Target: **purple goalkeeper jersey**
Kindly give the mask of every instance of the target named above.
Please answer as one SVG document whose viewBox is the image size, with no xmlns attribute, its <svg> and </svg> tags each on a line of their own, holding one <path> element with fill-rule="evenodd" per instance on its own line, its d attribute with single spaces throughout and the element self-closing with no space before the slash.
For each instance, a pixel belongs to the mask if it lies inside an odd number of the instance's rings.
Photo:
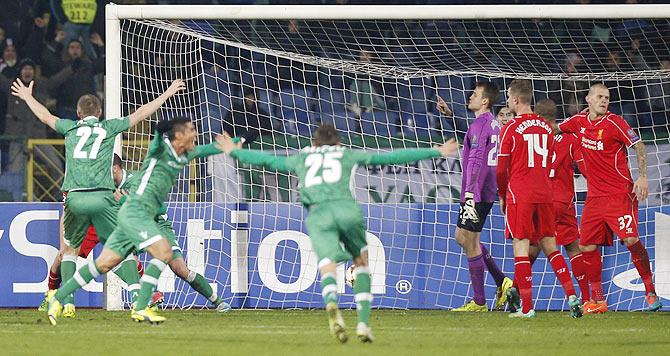
<svg viewBox="0 0 670 356">
<path fill-rule="evenodd" d="M 462 183 L 460 199 L 463 203 L 465 192 L 473 192 L 475 202 L 495 202 L 497 198 L 496 167 L 497 163 L 497 148 L 500 129 L 499 123 L 491 112 L 485 112 L 477 117 L 469 127 L 464 142 L 462 166 L 463 168 Z"/>
</svg>

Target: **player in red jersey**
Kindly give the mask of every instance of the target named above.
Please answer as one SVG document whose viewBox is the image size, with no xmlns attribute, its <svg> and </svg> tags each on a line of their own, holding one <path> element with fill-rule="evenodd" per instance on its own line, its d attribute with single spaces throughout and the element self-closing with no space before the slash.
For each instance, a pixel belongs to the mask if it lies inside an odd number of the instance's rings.
<svg viewBox="0 0 670 356">
<path fill-rule="evenodd" d="M 501 135 L 500 151 L 498 157 L 497 178 L 501 208 L 505 214 L 507 237 L 512 239 L 515 258 L 515 278 L 519 288 L 511 288 L 507 299 L 517 299 L 519 293 L 522 303 L 522 310 L 512 313 L 509 317 L 535 317 L 532 300 L 532 276 L 529 252 L 531 244 L 538 244 L 547 257 L 563 287 L 568 298 L 572 317 L 582 316 L 582 305 L 576 295 L 565 260 L 556 247 L 554 212 L 552 202 L 551 182 L 549 177 L 553 152 L 554 139 L 553 130 L 545 120 L 533 113 L 530 106 L 533 94 L 531 83 L 526 80 L 513 80 L 508 89 L 508 107 L 518 115 L 504 126 Z"/>
<path fill-rule="evenodd" d="M 588 112 L 576 114 L 559 125 L 561 132 L 576 134 L 580 141 L 587 173 L 587 197 L 582 215 L 580 247 L 583 253 L 592 294 L 593 302 L 585 303 L 585 312 L 590 313 L 602 313 L 608 310 L 602 290 L 602 263 L 599 245 L 612 245 L 612 234 L 617 235 L 625 244 L 631 253 L 634 264 L 644 283 L 649 312 L 659 310 L 662 305 L 655 291 L 648 253 L 638 236 L 638 200 L 646 200 L 648 193 L 646 149 L 639 137 L 623 118 L 608 111 L 610 95 L 609 90 L 604 84 L 596 84 L 591 87 L 587 96 Z M 634 147 L 638 160 L 639 177 L 636 181 L 632 180 L 627 158 L 628 147 Z"/>
</svg>

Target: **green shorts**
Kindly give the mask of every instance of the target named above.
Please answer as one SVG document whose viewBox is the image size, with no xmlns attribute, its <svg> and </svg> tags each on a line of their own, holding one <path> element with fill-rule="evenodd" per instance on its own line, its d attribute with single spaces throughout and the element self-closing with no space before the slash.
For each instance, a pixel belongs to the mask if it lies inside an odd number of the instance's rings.
<svg viewBox="0 0 670 356">
<path fill-rule="evenodd" d="M 319 262 L 326 260 L 338 263 L 360 256 L 367 246 L 366 239 L 366 230 L 362 212 L 360 206 L 354 201 L 335 201 L 311 206 L 305 223 Z"/>
<path fill-rule="evenodd" d="M 63 221 L 64 227 L 64 239 L 66 244 L 72 248 L 76 248 L 80 247 L 86 235 L 88 228 L 91 224 L 95 227 L 100 242 L 105 243 L 114 230 L 117 222 L 118 209 L 118 205 L 111 190 L 103 190 L 99 191 L 73 191 L 68 193 L 65 202 Z"/>
<path fill-rule="evenodd" d="M 176 236 L 173 229 L 171 223 L 167 219 L 167 214 L 163 215 L 160 215 L 155 218 L 156 222 L 163 231 L 163 235 L 169 242 L 173 252 L 173 259 L 183 258 L 183 254 L 181 249 L 177 242 Z"/>
<path fill-rule="evenodd" d="M 105 245 L 105 247 L 110 249 L 119 255 L 124 257 L 132 253 L 138 254 L 161 239 L 166 239 L 174 249 L 177 244 L 175 235 L 169 222 L 165 219 L 149 215 L 142 206 L 131 201 L 127 201 L 119 210 L 119 222 L 116 228 Z"/>
</svg>

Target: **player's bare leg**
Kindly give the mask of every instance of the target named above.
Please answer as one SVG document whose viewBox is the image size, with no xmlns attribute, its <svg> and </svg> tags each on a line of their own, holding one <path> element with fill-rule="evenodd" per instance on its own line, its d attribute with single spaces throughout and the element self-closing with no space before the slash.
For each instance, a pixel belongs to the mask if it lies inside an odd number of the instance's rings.
<svg viewBox="0 0 670 356">
<path fill-rule="evenodd" d="M 513 239 L 513 247 L 515 259 L 515 280 L 518 286 L 518 292 L 522 301 L 521 305 L 522 309 L 508 315 L 513 318 L 531 318 L 535 316 L 535 312 L 533 308 L 532 297 L 532 273 L 529 255 L 530 245 L 530 241 L 527 239 Z"/>
<path fill-rule="evenodd" d="M 360 341 L 366 343 L 370 343 L 374 341 L 371 329 L 369 325 L 369 319 L 370 315 L 372 298 L 371 289 L 371 279 L 368 261 L 368 254 L 367 250 L 363 250 L 360 255 L 354 258 L 354 263 L 357 266 L 355 271 L 356 277 L 356 282 L 354 286 L 355 299 L 357 307 L 358 320 L 356 333 Z"/>
<path fill-rule="evenodd" d="M 564 246 L 570 261 L 574 278 L 577 280 L 580 289 L 581 295 L 581 301 L 586 302 L 590 300 L 590 291 L 588 279 L 586 275 L 586 267 L 584 263 L 584 258 L 581 250 L 579 247 L 578 241 L 573 241 L 573 242 Z"/>
<path fill-rule="evenodd" d="M 56 325 L 57 318 L 61 316 L 63 309 L 62 302 L 70 295 L 78 289 L 83 287 L 88 284 L 91 280 L 102 274 L 106 273 L 123 261 L 124 257 L 117 254 L 110 249 L 104 248 L 100 255 L 95 261 L 91 261 L 75 272 L 73 277 L 68 280 L 56 291 L 50 291 L 48 295 L 49 300 L 48 315 L 48 319 L 52 325 Z"/>
<path fill-rule="evenodd" d="M 591 300 L 585 303 L 584 308 L 585 314 L 600 314 L 606 312 L 608 309 L 607 304 L 603 295 L 602 286 L 602 262 L 600 250 L 597 245 L 579 245 L 580 249 L 582 253 L 586 270 L 586 274 L 588 279 L 591 292 Z"/>
<path fill-rule="evenodd" d="M 647 311 L 656 311 L 662 308 L 662 304 L 655 291 L 655 287 L 653 281 L 653 277 L 650 265 L 649 255 L 646 249 L 642 244 L 638 237 L 631 237 L 624 239 L 624 241 L 631 254 L 632 260 L 645 286 L 646 298 L 649 305 Z"/>
<path fill-rule="evenodd" d="M 336 270 L 337 264 L 329 259 L 324 259 L 318 263 L 320 265 L 319 269 L 321 277 L 321 285 L 322 295 L 328 316 L 329 328 L 332 335 L 341 343 L 345 343 L 348 339 L 345 328 L 345 325 L 338 307 L 338 302 L 336 274 Z"/>
<path fill-rule="evenodd" d="M 581 303 L 576 294 L 570 273 L 564 258 L 556 246 L 555 237 L 551 236 L 541 238 L 539 245 L 547 257 L 557 277 L 562 285 L 569 303 L 572 317 L 577 318 L 581 317 L 583 314 L 583 308 Z"/>
<path fill-rule="evenodd" d="M 218 312 L 228 312 L 231 308 L 229 304 L 224 302 L 221 298 L 214 294 L 212 288 L 204 277 L 188 268 L 182 256 L 178 253 L 174 253 L 171 261 L 169 262 L 169 266 L 174 273 L 180 278 L 188 283 L 191 287 L 210 301 L 215 307 Z"/>
<path fill-rule="evenodd" d="M 148 322 L 152 324 L 163 323 L 166 319 L 158 315 L 152 310 L 148 306 L 150 300 L 152 295 L 156 290 L 159 278 L 162 272 L 170 261 L 172 260 L 173 252 L 167 239 L 161 238 L 149 246 L 146 250 L 153 258 L 149 263 L 144 274 L 141 279 L 141 284 L 140 291 L 135 310 L 131 315 L 132 319 L 138 322 Z"/>
</svg>

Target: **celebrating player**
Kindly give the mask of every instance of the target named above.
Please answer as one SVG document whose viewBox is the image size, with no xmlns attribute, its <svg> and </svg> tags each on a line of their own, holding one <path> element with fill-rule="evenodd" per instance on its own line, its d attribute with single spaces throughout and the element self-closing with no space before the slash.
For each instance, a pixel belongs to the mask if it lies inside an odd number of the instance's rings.
<svg viewBox="0 0 670 356">
<path fill-rule="evenodd" d="M 184 88 L 182 80 L 174 81 L 169 89 L 153 101 L 141 107 L 128 117 L 118 120 L 98 120 L 102 113 L 100 100 L 95 95 L 84 95 L 78 100 L 77 109 L 78 121 L 57 118 L 32 96 L 33 81 L 26 87 L 21 80 L 17 79 L 12 86 L 12 94 L 23 100 L 39 120 L 65 136 L 66 154 L 66 175 L 61 189 L 68 192 L 65 202 L 64 215 L 64 241 L 68 247 L 64 251 L 61 267 L 61 275 L 64 280 L 72 278 L 75 273 L 77 257 L 88 228 L 92 224 L 95 228 L 103 244 L 114 229 L 118 208 L 113 192 L 115 188 L 111 174 L 114 142 L 117 134 L 127 130 L 152 114 L 170 97 Z M 132 256 L 117 270 L 128 285 L 138 284 L 139 278 L 135 260 Z M 74 317 L 74 296 L 70 294 L 63 296 L 65 315 Z"/>
<path fill-rule="evenodd" d="M 648 193 L 646 149 L 639 137 L 623 118 L 608 111 L 610 95 L 609 90 L 604 84 L 599 83 L 592 85 L 587 96 L 588 112 L 579 113 L 558 125 L 562 132 L 576 134 L 580 140 L 587 174 L 587 196 L 582 217 L 580 246 L 583 254 L 593 302 L 585 303 L 585 313 L 603 313 L 608 310 L 602 289 L 602 261 L 598 245 L 611 245 L 613 232 L 623 241 L 632 255 L 633 262 L 644 283 L 649 312 L 658 310 L 663 306 L 655 292 L 648 253 L 638 236 L 638 200 L 646 200 Z M 632 180 L 627 158 L 628 147 L 634 147 L 637 155 L 639 176 L 636 182 Z"/>
<path fill-rule="evenodd" d="M 166 121 L 159 122 L 155 136 L 150 145 L 139 176 L 140 181 L 136 189 L 126 198 L 119 211 L 118 223 L 98 258 L 76 271 L 74 277 L 64 283 L 56 292 L 49 295 L 48 317 L 51 324 L 55 326 L 63 308 L 62 303 L 66 296 L 89 283 L 92 279 L 108 271 L 121 262 L 134 251 L 147 251 L 153 258 L 148 265 L 141 281 L 140 292 L 135 309 L 131 313 L 131 319 L 140 322 L 160 323 L 166 320 L 147 306 L 151 296 L 155 290 L 161 273 L 174 256 L 172 248 L 174 234 L 154 220 L 162 211 L 164 202 L 179 174 L 191 160 L 221 153 L 217 144 L 195 146 L 197 131 L 188 117 L 176 117 Z M 179 90 L 183 89 L 183 83 L 178 80 Z"/>
<path fill-rule="evenodd" d="M 260 151 L 242 150 L 226 133 L 221 141 L 222 150 L 241 162 L 265 167 L 282 172 L 294 172 L 299 176 L 301 201 L 309 211 L 305 223 L 317 256 L 321 279 L 322 294 L 328 315 L 331 334 L 340 342 L 347 342 L 345 326 L 338 308 L 336 270 L 337 264 L 353 257 L 356 266 L 354 290 L 358 313 L 357 336 L 363 342 L 373 342 L 373 336 L 369 324 L 370 308 L 372 300 L 370 274 L 364 221 L 361 209 L 351 194 L 350 187 L 352 172 L 358 164 L 370 165 L 389 164 L 399 164 L 452 154 L 457 151 L 457 143 L 452 140 L 434 149 L 425 149 L 403 150 L 385 154 L 373 154 L 351 150 L 342 146 L 337 130 L 332 125 L 321 125 L 316 131 L 310 147 L 303 148 L 299 154 L 287 157 L 278 157 Z"/>
<path fill-rule="evenodd" d="M 500 308 L 504 306 L 508 289 L 512 286 L 512 280 L 505 276 L 492 258 L 485 246 L 480 243 L 480 236 L 487 217 L 497 197 L 497 192 L 495 170 L 496 164 L 497 144 L 500 131 L 500 125 L 491 112 L 491 108 L 497 99 L 499 91 L 494 83 L 481 81 L 475 84 L 475 88 L 469 99 L 468 108 L 475 113 L 476 118 L 467 131 L 463 145 L 463 176 L 460 200 L 460 210 L 455 235 L 456 240 L 465 251 L 468 258 L 468 267 L 474 294 L 473 299 L 461 307 L 451 310 L 455 312 L 488 312 L 484 290 L 484 273 L 487 266 L 498 287 L 495 308 Z M 438 97 L 438 109 L 443 100 Z"/>
<path fill-rule="evenodd" d="M 555 224 L 551 188 L 550 176 L 551 165 L 550 158 L 553 154 L 554 137 L 552 128 L 544 119 L 533 113 L 530 106 L 533 93 L 530 81 L 524 80 L 513 80 L 508 89 L 508 106 L 518 115 L 502 129 L 500 152 L 498 156 L 497 179 L 501 208 L 505 213 L 507 237 L 512 239 L 515 259 L 515 279 L 519 287 L 518 293 L 522 302 L 522 309 L 509 316 L 527 318 L 535 316 L 532 300 L 532 275 L 529 251 L 531 244 L 538 244 L 547 257 L 564 289 L 569 302 L 572 317 L 582 316 L 582 304 L 576 296 L 571 277 L 564 259 L 557 249 L 554 236 Z M 508 294 L 508 299 L 517 293 L 516 288 L 511 288 Z"/>
</svg>

